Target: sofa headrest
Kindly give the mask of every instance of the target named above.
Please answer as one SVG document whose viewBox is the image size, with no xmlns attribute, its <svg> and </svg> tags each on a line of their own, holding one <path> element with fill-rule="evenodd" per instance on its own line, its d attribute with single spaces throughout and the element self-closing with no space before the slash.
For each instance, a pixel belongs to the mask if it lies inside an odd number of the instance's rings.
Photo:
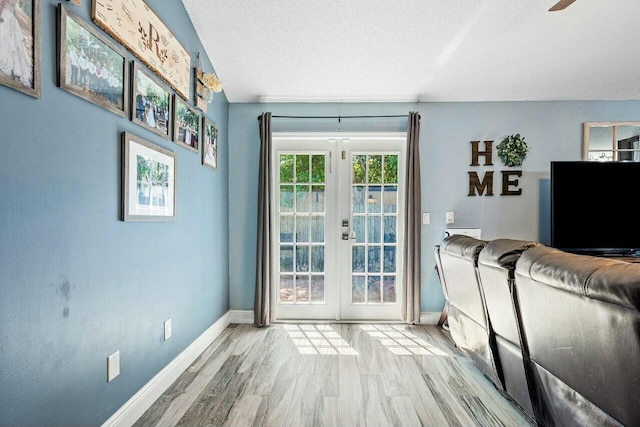
<svg viewBox="0 0 640 427">
<path fill-rule="evenodd" d="M 489 242 L 481 252 L 479 256 L 479 264 L 496 267 L 511 269 L 515 268 L 516 262 L 524 251 L 530 248 L 541 245 L 540 243 L 532 241 L 517 240 L 511 239 L 496 239 Z"/>
<path fill-rule="evenodd" d="M 524 276 L 547 285 L 591 298 L 635 309 L 640 308 L 640 264 L 629 263 L 615 259 L 573 254 L 545 246 L 537 246 L 524 251 L 516 265 L 516 276 Z"/>
<path fill-rule="evenodd" d="M 477 261 L 480 251 L 484 248 L 488 241 L 481 240 L 465 235 L 451 235 L 444 239 L 440 246 L 440 252 L 443 253 L 461 258 L 470 259 L 474 260 L 474 264 Z"/>
</svg>

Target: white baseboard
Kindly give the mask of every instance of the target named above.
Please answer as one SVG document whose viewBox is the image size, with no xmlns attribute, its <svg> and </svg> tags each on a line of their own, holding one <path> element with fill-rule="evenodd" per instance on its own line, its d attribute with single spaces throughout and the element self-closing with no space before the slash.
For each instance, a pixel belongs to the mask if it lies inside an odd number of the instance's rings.
<svg viewBox="0 0 640 427">
<path fill-rule="evenodd" d="M 231 322 L 231 311 L 228 311 L 203 333 L 147 383 L 106 421 L 101 427 L 128 427 L 133 425 L 144 413 L 202 353 L 224 330 Z"/>
<path fill-rule="evenodd" d="M 254 324 L 254 310 L 230 310 L 230 323 L 235 324 Z"/>
<path fill-rule="evenodd" d="M 442 313 L 440 312 L 421 312 L 420 317 L 420 324 L 423 325 L 437 325 Z"/>
</svg>

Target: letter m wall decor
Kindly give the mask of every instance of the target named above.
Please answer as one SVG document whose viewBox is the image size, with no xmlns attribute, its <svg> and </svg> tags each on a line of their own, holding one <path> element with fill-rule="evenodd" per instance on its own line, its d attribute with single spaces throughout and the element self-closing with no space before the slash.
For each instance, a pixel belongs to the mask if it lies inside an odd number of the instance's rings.
<svg viewBox="0 0 640 427">
<path fill-rule="evenodd" d="M 190 99 L 191 58 L 189 53 L 180 43 L 173 34 L 143 0 L 92 0 L 92 20 L 137 57 L 171 86 L 185 99 Z"/>
</svg>

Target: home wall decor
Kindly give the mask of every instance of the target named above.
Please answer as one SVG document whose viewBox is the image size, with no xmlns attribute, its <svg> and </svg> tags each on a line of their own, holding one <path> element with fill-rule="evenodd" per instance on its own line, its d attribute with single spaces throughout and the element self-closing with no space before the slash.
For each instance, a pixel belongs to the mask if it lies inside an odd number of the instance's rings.
<svg viewBox="0 0 640 427">
<path fill-rule="evenodd" d="M 192 106 L 185 100 L 174 94 L 174 108 L 173 131 L 174 136 L 173 140 L 180 145 L 192 151 L 199 152 L 200 126 L 200 116 L 196 108 Z"/>
<path fill-rule="evenodd" d="M 177 156 L 172 152 L 127 132 L 122 132 L 122 221 L 170 221 L 176 218 L 176 164 Z"/>
<path fill-rule="evenodd" d="M 132 96 L 131 99 L 131 120 L 136 123 L 168 139 L 171 139 L 170 126 L 172 114 L 172 94 L 168 87 L 153 75 L 148 72 L 134 60 L 131 67 Z"/>
<path fill-rule="evenodd" d="M 128 100 L 128 75 L 126 58 L 115 45 L 104 37 L 95 29 L 60 3 L 58 9 L 58 86 L 82 98 L 98 105 L 121 116 L 126 116 Z"/>
<path fill-rule="evenodd" d="M 92 20 L 128 49 L 179 93 L 184 98 L 189 99 L 190 92 L 191 64 L 191 58 L 189 53 L 149 6 L 143 0 L 92 0 Z"/>
<path fill-rule="evenodd" d="M 467 195 L 472 197 L 478 195 L 493 196 L 494 171 L 485 171 L 481 180 L 477 171 L 468 171 L 469 182 Z M 522 189 L 518 188 L 519 184 L 519 179 L 522 175 L 522 170 L 501 170 L 502 184 L 501 196 L 513 196 L 522 194 Z M 482 141 L 484 144 L 484 149 L 480 149 L 480 141 L 471 141 L 471 156 L 472 158 L 470 166 L 475 167 L 480 166 L 479 159 L 480 155 L 484 158 L 484 162 L 483 166 L 493 166 L 493 140 L 489 141 Z M 504 161 L 503 155 L 499 152 L 500 159 Z M 520 159 L 523 160 L 525 156 L 522 156 Z M 526 144 L 525 146 L 525 155 L 526 153 Z M 506 166 L 515 166 L 510 164 Z"/>
<path fill-rule="evenodd" d="M 40 99 L 40 0 L 1 0 L 0 8 L 0 84 L 7 86 Z"/>
</svg>

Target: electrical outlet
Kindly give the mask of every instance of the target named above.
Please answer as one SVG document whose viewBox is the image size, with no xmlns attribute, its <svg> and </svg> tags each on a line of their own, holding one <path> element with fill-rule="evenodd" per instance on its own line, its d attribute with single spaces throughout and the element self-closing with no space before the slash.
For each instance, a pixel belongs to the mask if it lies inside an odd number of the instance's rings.
<svg viewBox="0 0 640 427">
<path fill-rule="evenodd" d="M 447 212 L 446 213 L 446 224 L 453 224 L 454 222 L 454 213 L 453 211 L 449 211 Z"/>
<path fill-rule="evenodd" d="M 120 356 L 119 351 L 117 351 L 111 355 L 107 359 L 107 382 L 110 382 L 120 374 Z"/>
<path fill-rule="evenodd" d="M 422 224 L 426 225 L 429 224 L 430 224 L 430 213 L 426 212 L 423 212 L 422 217 Z"/>
<path fill-rule="evenodd" d="M 164 323 L 164 339 L 165 341 L 169 339 L 171 337 L 172 331 L 172 323 L 171 319 L 167 319 Z"/>
</svg>

